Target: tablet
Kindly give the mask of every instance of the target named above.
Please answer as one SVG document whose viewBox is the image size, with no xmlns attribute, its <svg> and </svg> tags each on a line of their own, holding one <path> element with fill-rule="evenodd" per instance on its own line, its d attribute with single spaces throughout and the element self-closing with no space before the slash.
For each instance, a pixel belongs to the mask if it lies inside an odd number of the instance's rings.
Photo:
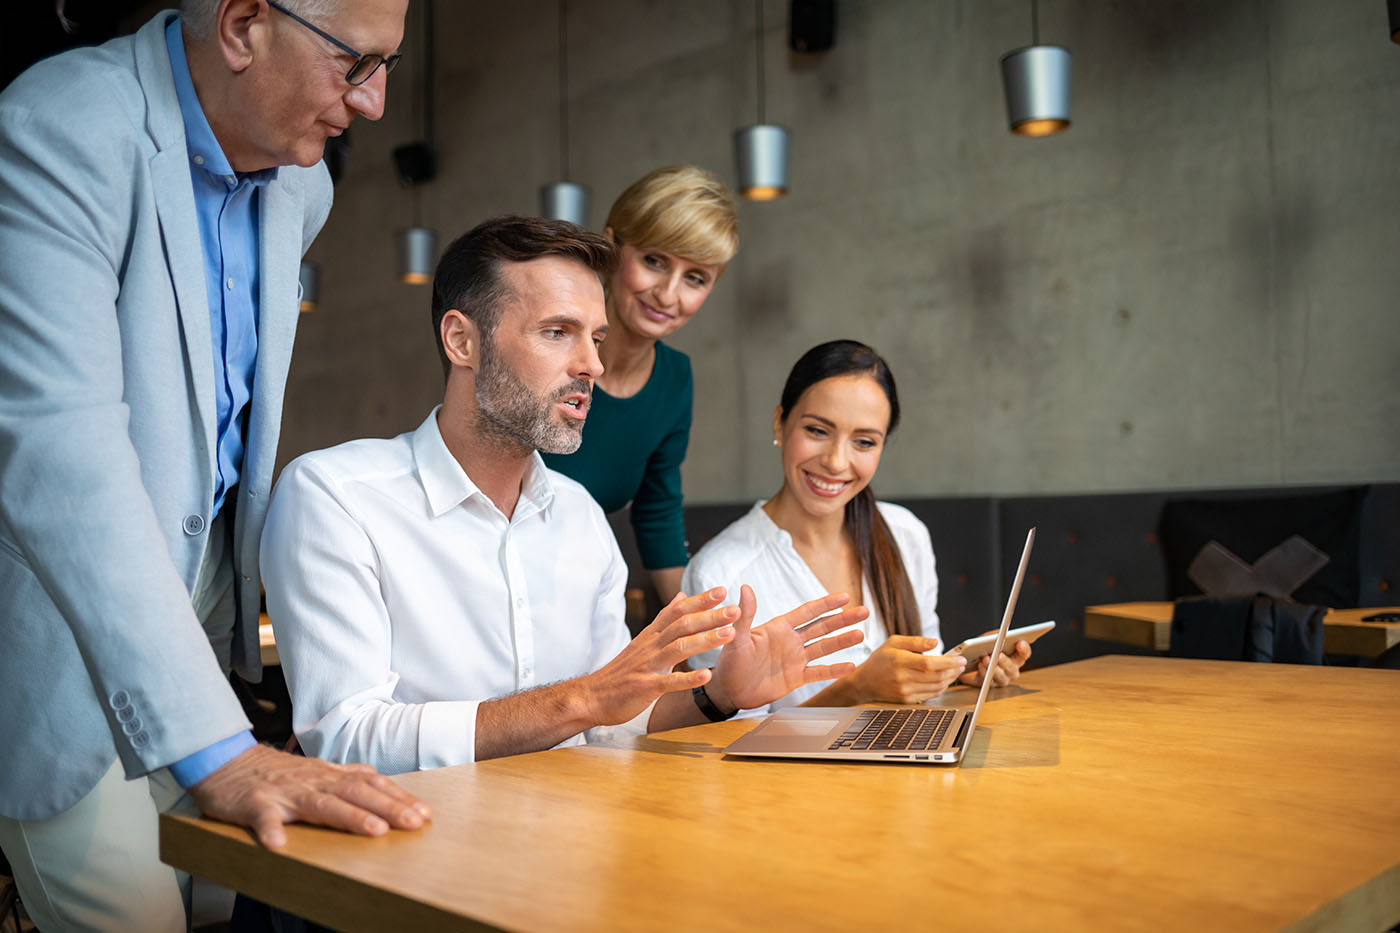
<svg viewBox="0 0 1400 933">
<path fill-rule="evenodd" d="M 947 654 L 961 654 L 971 662 L 991 653 L 997 638 L 997 632 L 987 634 L 966 640 L 950 650 Z M 1045 621 L 1038 623 L 1009 629 L 1006 636 L 1005 651 L 1013 651 L 1016 642 L 1024 640 L 1029 644 L 1055 627 L 1055 621 Z"/>
</svg>

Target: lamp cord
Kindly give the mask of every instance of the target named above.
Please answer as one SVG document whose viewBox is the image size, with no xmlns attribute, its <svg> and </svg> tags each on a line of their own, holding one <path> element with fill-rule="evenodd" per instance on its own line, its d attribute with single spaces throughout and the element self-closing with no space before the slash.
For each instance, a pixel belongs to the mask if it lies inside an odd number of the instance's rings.
<svg viewBox="0 0 1400 933">
<path fill-rule="evenodd" d="M 422 126 L 425 141 L 431 146 L 435 145 L 435 41 L 434 18 L 434 0 L 426 0 L 423 4 L 422 18 L 424 34 L 423 75 L 422 95 L 424 112 Z"/>
<path fill-rule="evenodd" d="M 558 27 L 559 68 L 560 150 L 561 179 L 566 182 L 570 179 L 569 165 L 568 88 L 567 55 L 567 0 L 559 0 Z"/>
<path fill-rule="evenodd" d="M 763 39 L 764 33 L 763 10 L 763 0 L 756 0 L 756 54 L 757 76 L 756 84 L 757 92 L 757 125 L 765 125 L 765 120 L 764 46 Z"/>
<path fill-rule="evenodd" d="M 1032 0 L 1032 25 L 1033 45 L 1039 46 L 1038 11 L 1038 0 Z"/>
</svg>

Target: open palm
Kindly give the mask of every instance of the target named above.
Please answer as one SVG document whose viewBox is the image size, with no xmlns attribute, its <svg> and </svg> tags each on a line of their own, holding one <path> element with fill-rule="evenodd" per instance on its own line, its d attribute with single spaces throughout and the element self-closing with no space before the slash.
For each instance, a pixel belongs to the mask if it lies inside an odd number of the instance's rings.
<svg viewBox="0 0 1400 933">
<path fill-rule="evenodd" d="M 812 664 L 815 660 L 859 643 L 864 634 L 858 630 L 829 634 L 861 622 L 869 613 L 861 606 L 833 612 L 850 602 L 846 593 L 832 594 L 808 602 L 757 627 L 752 626 L 757 604 L 751 587 L 743 585 L 739 596 L 740 619 L 734 623 L 735 637 L 720 653 L 709 692 L 719 701 L 737 709 L 751 709 L 771 703 L 803 684 L 848 675 L 856 666 L 849 662 L 827 665 Z"/>
</svg>

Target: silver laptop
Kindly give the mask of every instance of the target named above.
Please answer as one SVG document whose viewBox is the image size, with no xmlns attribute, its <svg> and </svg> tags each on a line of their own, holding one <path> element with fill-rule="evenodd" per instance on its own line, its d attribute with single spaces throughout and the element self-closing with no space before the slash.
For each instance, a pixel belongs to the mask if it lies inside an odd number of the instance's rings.
<svg viewBox="0 0 1400 933">
<path fill-rule="evenodd" d="M 727 754 L 762 757 L 890 761 L 924 764 L 952 764 L 960 761 L 971 739 L 992 679 L 986 678 L 972 711 L 934 706 L 886 706 L 841 708 L 789 707 L 768 716 L 759 725 L 724 749 Z M 1024 577 L 1035 534 L 1034 527 L 1028 533 L 990 661 L 993 667 L 998 662 Z"/>
</svg>

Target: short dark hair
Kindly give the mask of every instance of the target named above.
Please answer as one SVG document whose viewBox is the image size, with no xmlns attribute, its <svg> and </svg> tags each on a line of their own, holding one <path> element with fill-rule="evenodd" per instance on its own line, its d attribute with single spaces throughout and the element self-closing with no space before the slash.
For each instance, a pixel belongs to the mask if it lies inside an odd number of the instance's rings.
<svg viewBox="0 0 1400 933">
<path fill-rule="evenodd" d="M 558 256 L 577 261 L 605 280 L 617 266 L 617 250 L 609 240 L 569 222 L 513 215 L 505 215 L 485 220 L 449 245 L 437 265 L 433 284 L 432 319 L 436 343 L 445 368 L 450 368 L 442 344 L 440 330 L 442 318 L 449 309 L 460 309 L 477 327 L 487 343 L 498 324 L 504 304 L 511 296 L 510 287 L 500 271 L 503 262 L 524 262 L 550 256 Z"/>
</svg>

